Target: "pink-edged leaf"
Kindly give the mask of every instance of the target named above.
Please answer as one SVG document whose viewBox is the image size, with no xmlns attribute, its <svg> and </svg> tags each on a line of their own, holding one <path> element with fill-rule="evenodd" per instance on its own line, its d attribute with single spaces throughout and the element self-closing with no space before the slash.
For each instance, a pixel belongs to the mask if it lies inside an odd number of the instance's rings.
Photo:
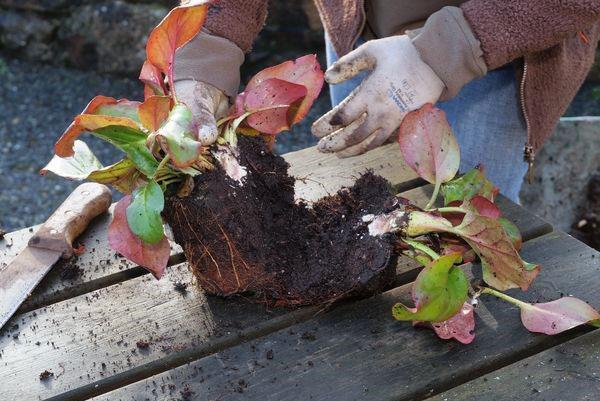
<svg viewBox="0 0 600 401">
<path fill-rule="evenodd" d="M 262 133 L 274 135 L 289 128 L 294 122 L 299 106 L 307 94 L 307 89 L 305 86 L 292 83 L 276 78 L 270 78 L 261 82 L 249 90 L 239 94 L 236 100 L 236 114 L 240 116 L 246 113 L 251 113 L 246 120 L 246 124 Z"/>
<path fill-rule="evenodd" d="M 498 219 L 482 216 L 473 210 L 468 210 L 460 225 L 452 228 L 449 232 L 453 233 L 463 238 L 473 249 L 481 259 L 483 272 L 483 278 L 486 283 L 500 290 L 505 290 L 518 287 L 525 291 L 539 273 L 541 266 L 528 263 L 522 260 L 515 248 L 512 240 L 506 233 Z"/>
<path fill-rule="evenodd" d="M 317 97 L 318 97 L 324 82 L 324 74 L 315 55 L 307 55 L 292 61 L 287 61 L 278 65 L 267 68 L 261 71 L 251 78 L 246 87 L 245 91 L 249 91 L 257 87 L 265 81 L 269 79 L 274 78 L 304 86 L 307 90 L 306 95 L 300 104 L 291 123 L 295 124 L 304 118 Z"/>
<path fill-rule="evenodd" d="M 131 202 L 131 196 L 129 195 L 122 198 L 115 206 L 113 220 L 109 226 L 108 231 L 108 239 L 110 247 L 121 254 L 126 258 L 136 263 L 150 271 L 157 279 L 161 278 L 166 267 L 170 254 L 170 245 L 165 235 L 157 244 L 149 244 L 144 242 L 135 235 L 128 226 L 126 214 L 126 210 Z"/>
<path fill-rule="evenodd" d="M 460 156 L 458 145 L 443 111 L 428 103 L 419 109 L 408 114 L 404 119 L 399 129 L 398 140 L 403 157 L 406 162 L 420 177 L 437 186 L 452 179 L 458 171 Z"/>
<path fill-rule="evenodd" d="M 93 131 L 97 129 L 112 126 L 120 126 L 139 130 L 139 124 L 135 121 L 126 117 L 117 117 L 109 115 L 102 115 L 92 114 L 98 108 L 88 105 L 82 114 L 78 115 L 67 129 L 55 144 L 55 153 L 60 157 L 69 157 L 73 155 L 73 150 L 74 142 L 84 131 Z"/>
<path fill-rule="evenodd" d="M 486 198 L 480 195 L 476 195 L 470 199 L 470 203 L 477 211 L 481 216 L 488 217 L 493 219 L 497 219 L 501 216 L 501 212 L 495 204 Z"/>
<path fill-rule="evenodd" d="M 474 331 L 475 327 L 474 308 L 469 302 L 465 302 L 461 310 L 456 315 L 445 321 L 431 324 L 432 328 L 440 339 L 455 339 L 464 344 L 469 344 L 475 339 Z"/>
<path fill-rule="evenodd" d="M 176 50 L 184 45 L 199 33 L 204 22 L 208 8 L 206 4 L 197 4 L 200 2 L 188 2 L 187 4 L 172 9 L 169 13 L 151 33 L 148 39 L 146 47 L 147 58 L 149 62 L 167 76 L 172 90 L 173 82 L 173 66 Z"/>
<path fill-rule="evenodd" d="M 583 324 L 591 323 L 600 319 L 600 313 L 584 301 L 573 297 L 564 297 L 551 302 L 531 304 L 523 302 L 519 302 L 519 306 L 521 310 L 521 319 L 524 325 L 529 331 L 553 335 L 557 334 Z"/>
<path fill-rule="evenodd" d="M 152 132 L 157 131 L 168 117 L 171 107 L 171 98 L 164 96 L 152 96 L 148 98 L 140 105 L 138 113 L 141 124 L 147 129 Z"/>
<path fill-rule="evenodd" d="M 145 85 L 144 92 L 146 100 L 151 96 L 164 96 L 166 92 L 163 75 L 159 69 L 147 60 L 143 64 L 140 74 L 139 78 Z"/>
</svg>

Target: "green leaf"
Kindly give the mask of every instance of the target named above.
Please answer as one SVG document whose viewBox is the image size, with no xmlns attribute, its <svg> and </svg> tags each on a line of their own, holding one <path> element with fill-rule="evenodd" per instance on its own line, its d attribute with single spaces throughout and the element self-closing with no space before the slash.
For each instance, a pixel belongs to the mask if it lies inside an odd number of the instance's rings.
<svg viewBox="0 0 600 401">
<path fill-rule="evenodd" d="M 475 168 L 465 174 L 442 185 L 441 189 L 441 193 L 444 197 L 444 204 L 447 205 L 454 201 L 461 201 L 469 199 L 477 195 L 480 195 L 493 202 L 495 196 L 498 192 L 498 190 L 491 181 L 486 178 L 483 168 Z"/>
<path fill-rule="evenodd" d="M 464 272 L 454 264 L 460 261 L 460 253 L 453 253 L 439 257 L 421 271 L 414 284 L 412 293 L 416 308 L 409 308 L 399 303 L 393 306 L 393 316 L 398 320 L 409 320 L 439 322 L 447 320 L 460 311 L 468 296 L 468 283 Z"/>
<path fill-rule="evenodd" d="M 126 153 L 138 169 L 145 175 L 150 178 L 154 175 L 159 164 L 146 146 L 147 135 L 140 130 L 128 127 L 120 126 L 108 126 L 102 128 L 96 129 L 92 134 L 111 143 Z"/>
<path fill-rule="evenodd" d="M 142 240 L 147 243 L 152 244 L 158 243 L 163 238 L 164 234 L 162 219 L 160 214 L 164 207 L 164 196 L 161 188 L 155 181 L 151 181 L 133 192 L 132 201 L 126 211 L 128 225 L 133 233 Z"/>
<path fill-rule="evenodd" d="M 72 156 L 63 158 L 56 155 L 50 161 L 40 172 L 44 176 L 48 171 L 67 179 L 80 180 L 85 180 L 95 171 L 102 169 L 103 166 L 84 141 L 79 140 L 75 140 L 73 147 L 74 152 Z"/>
<path fill-rule="evenodd" d="M 140 106 L 140 103 L 135 101 L 121 100 L 114 104 L 104 104 L 100 106 L 95 110 L 93 114 L 108 116 L 119 117 L 125 117 L 130 119 L 140 124 L 140 120 L 138 116 L 138 110 Z"/>
<path fill-rule="evenodd" d="M 140 173 L 134 163 L 129 159 L 122 159 L 122 160 L 114 164 L 95 171 L 88 176 L 88 180 L 112 186 L 119 191 L 125 194 L 130 194 L 140 185 L 144 183 L 144 181 Z"/>
<path fill-rule="evenodd" d="M 198 160 L 198 157 L 201 153 L 202 145 L 197 140 L 193 122 L 193 117 L 190 109 L 184 104 L 179 103 L 174 106 L 167 119 L 156 133 L 156 137 L 162 148 L 170 157 L 172 164 L 179 168 L 185 168 L 190 166 Z"/>
</svg>

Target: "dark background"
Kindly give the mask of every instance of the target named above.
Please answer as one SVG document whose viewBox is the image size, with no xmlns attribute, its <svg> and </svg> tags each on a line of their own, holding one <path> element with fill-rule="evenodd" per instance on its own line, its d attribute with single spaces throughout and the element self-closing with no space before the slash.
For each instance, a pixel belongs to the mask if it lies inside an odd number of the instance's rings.
<svg viewBox="0 0 600 401">
<path fill-rule="evenodd" d="M 51 158 L 53 144 L 75 115 L 97 94 L 138 100 L 142 98 L 142 88 L 136 79 L 145 56 L 145 41 L 148 34 L 176 2 L 168 0 L 130 0 L 118 1 L 82 0 L 0 0 L 0 228 L 10 230 L 42 222 L 48 215 L 68 194 L 76 184 L 57 177 L 40 177 L 37 172 Z M 317 12 L 311 0 L 272 0 L 267 24 L 247 59 L 242 71 L 243 81 L 262 68 L 309 53 L 317 53 L 324 67 L 323 34 Z M 308 129 L 313 120 L 328 109 L 328 94 L 326 88 L 305 121 L 279 137 L 276 150 L 281 153 L 306 147 L 315 143 Z M 567 114 L 572 115 L 600 115 L 600 67 L 597 62 L 594 70 Z M 118 151 L 87 136 L 86 140 L 104 164 L 116 161 L 120 155 Z"/>
</svg>

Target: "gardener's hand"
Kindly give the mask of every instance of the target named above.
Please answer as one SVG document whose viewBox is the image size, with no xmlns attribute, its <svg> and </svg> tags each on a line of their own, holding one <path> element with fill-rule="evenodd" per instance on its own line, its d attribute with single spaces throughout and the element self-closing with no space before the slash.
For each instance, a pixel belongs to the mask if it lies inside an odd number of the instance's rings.
<svg viewBox="0 0 600 401">
<path fill-rule="evenodd" d="M 341 157 L 359 155 L 383 144 L 393 135 L 408 112 L 419 108 L 426 103 L 435 103 L 439 98 L 444 88 L 444 84 L 427 64 L 422 61 L 417 50 L 409 37 L 404 35 L 369 41 L 341 58 L 326 71 L 325 78 L 328 83 L 333 84 L 342 82 L 355 76 L 362 71 L 371 69 L 370 75 L 341 103 L 314 123 L 312 127 L 312 133 L 321 139 L 317 148 L 323 152 L 334 152 Z"/>
<path fill-rule="evenodd" d="M 209 84 L 200 81 L 190 80 L 175 81 L 175 91 L 179 100 L 187 105 L 191 110 L 196 124 L 198 128 L 198 141 L 207 146 L 213 144 L 217 139 L 218 133 L 216 121 L 227 113 L 229 105 L 228 97 L 220 90 Z"/>
</svg>

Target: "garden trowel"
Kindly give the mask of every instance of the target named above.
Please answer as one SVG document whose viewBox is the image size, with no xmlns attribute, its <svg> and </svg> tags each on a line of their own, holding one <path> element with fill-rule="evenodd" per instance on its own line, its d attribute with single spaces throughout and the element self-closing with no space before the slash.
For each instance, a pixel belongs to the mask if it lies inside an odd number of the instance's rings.
<svg viewBox="0 0 600 401">
<path fill-rule="evenodd" d="M 61 257 L 70 258 L 73 254 L 73 241 L 82 233 L 93 218 L 105 212 L 111 204 L 111 192 L 105 185 L 94 183 L 86 183 L 78 186 L 75 190 L 29 240 L 28 245 L 6 266 L 0 269 L 0 328 L 5 324 L 53 266 Z"/>
</svg>

